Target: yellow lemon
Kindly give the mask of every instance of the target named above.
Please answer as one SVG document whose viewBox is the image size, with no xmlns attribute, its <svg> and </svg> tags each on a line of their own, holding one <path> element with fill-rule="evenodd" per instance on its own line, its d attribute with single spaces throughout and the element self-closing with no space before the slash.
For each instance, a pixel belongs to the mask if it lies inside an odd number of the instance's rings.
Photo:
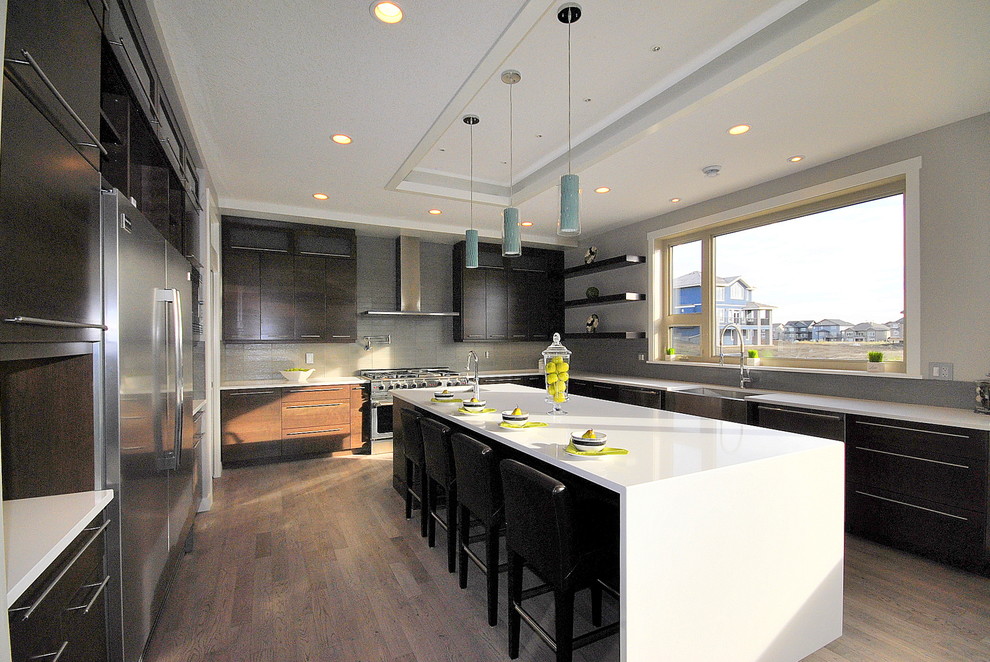
<svg viewBox="0 0 990 662">
<path fill-rule="evenodd" d="M 523 413 L 521 409 L 517 407 L 512 411 L 512 415 L 522 415 Z"/>
<path fill-rule="evenodd" d="M 561 403 L 566 402 L 566 397 L 563 393 L 558 393 L 553 396 L 553 398 L 554 402 Z"/>
<path fill-rule="evenodd" d="M 559 372 L 557 376 L 559 381 L 567 381 L 569 378 L 569 373 L 565 372 Z"/>
<path fill-rule="evenodd" d="M 449 390 L 445 389 L 442 392 L 443 395 L 449 394 Z"/>
<path fill-rule="evenodd" d="M 558 372 L 564 372 L 568 371 L 569 367 L 569 364 L 565 362 L 562 362 L 557 366 Z"/>
<path fill-rule="evenodd" d="M 558 381 L 554 386 L 555 390 L 555 393 L 559 394 L 561 393 L 565 393 L 567 389 L 566 383 Z"/>
<path fill-rule="evenodd" d="M 548 385 L 546 391 L 547 389 L 548 394 L 552 395 L 556 392 L 555 389 L 555 385 Z"/>
<path fill-rule="evenodd" d="M 551 385 L 557 382 L 558 382 L 559 378 L 557 374 L 555 373 L 551 373 L 546 376 L 546 380 L 547 384 Z"/>
<path fill-rule="evenodd" d="M 550 373 L 556 373 L 557 371 L 557 367 L 556 365 L 552 363 L 548 363 L 545 368 L 545 372 L 549 374 Z"/>
<path fill-rule="evenodd" d="M 555 356 L 557 357 L 553 357 L 552 362 L 556 364 L 564 363 L 563 362 L 563 357 L 559 356 Z"/>
<path fill-rule="evenodd" d="M 475 403 L 480 402 L 477 398 L 473 397 L 470 400 L 470 402 Z"/>
<path fill-rule="evenodd" d="M 582 438 L 589 439 L 595 439 L 596 435 L 593 429 L 590 429 L 581 435 Z"/>
</svg>

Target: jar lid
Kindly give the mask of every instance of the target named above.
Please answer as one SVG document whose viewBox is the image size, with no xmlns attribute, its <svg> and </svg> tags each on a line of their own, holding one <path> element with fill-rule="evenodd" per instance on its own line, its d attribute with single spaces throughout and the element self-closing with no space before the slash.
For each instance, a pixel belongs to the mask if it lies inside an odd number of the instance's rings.
<svg viewBox="0 0 990 662">
<path fill-rule="evenodd" d="M 553 341 L 542 353 L 544 357 L 563 356 L 570 356 L 572 352 L 560 343 L 560 333 L 554 333 L 553 337 Z"/>
</svg>

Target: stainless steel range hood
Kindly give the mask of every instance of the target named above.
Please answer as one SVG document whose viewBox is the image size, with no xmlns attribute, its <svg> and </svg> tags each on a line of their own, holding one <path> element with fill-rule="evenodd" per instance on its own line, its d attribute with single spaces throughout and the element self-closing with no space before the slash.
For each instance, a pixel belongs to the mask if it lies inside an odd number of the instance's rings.
<svg viewBox="0 0 990 662">
<path fill-rule="evenodd" d="M 401 236 L 396 239 L 396 300 L 398 310 L 388 311 L 362 311 L 364 315 L 386 316 L 425 317 L 450 317 L 459 316 L 458 312 L 429 312 L 421 310 L 421 246 L 419 237 Z"/>
</svg>

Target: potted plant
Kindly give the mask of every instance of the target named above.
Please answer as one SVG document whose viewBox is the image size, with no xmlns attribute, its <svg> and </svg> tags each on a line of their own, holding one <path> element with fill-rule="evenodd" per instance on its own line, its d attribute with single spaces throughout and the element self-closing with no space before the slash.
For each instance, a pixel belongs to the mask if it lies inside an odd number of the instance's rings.
<svg viewBox="0 0 990 662">
<path fill-rule="evenodd" d="M 752 349 L 747 350 L 747 356 L 744 361 L 745 365 L 750 366 L 756 366 L 760 365 L 760 360 L 758 350 Z"/>
<path fill-rule="evenodd" d="M 873 373 L 880 373 L 885 372 L 885 365 L 883 362 L 883 352 L 879 351 L 870 351 L 868 354 L 868 358 L 867 371 Z"/>
<path fill-rule="evenodd" d="M 671 347 L 665 348 L 665 353 L 664 360 L 671 361 L 675 361 L 677 357 L 675 348 Z"/>
</svg>

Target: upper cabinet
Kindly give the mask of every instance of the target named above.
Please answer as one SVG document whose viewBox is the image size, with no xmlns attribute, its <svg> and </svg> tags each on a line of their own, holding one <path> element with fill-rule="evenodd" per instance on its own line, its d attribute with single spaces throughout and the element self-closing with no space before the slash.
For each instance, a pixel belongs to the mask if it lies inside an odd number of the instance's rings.
<svg viewBox="0 0 990 662">
<path fill-rule="evenodd" d="M 255 220 L 225 216 L 223 226 L 223 338 L 229 342 L 327 342 L 348 343 L 356 341 L 357 323 L 356 298 L 356 236 L 353 230 Z"/>
<path fill-rule="evenodd" d="M 453 318 L 454 340 L 460 342 L 549 340 L 552 333 L 563 329 L 563 252 L 553 250 L 524 248 L 523 255 L 513 258 L 502 258 L 500 245 L 483 243 L 479 245 L 479 268 L 465 268 L 465 243 L 460 241 L 453 249 L 453 267 L 454 307 L 460 316 Z"/>
</svg>

